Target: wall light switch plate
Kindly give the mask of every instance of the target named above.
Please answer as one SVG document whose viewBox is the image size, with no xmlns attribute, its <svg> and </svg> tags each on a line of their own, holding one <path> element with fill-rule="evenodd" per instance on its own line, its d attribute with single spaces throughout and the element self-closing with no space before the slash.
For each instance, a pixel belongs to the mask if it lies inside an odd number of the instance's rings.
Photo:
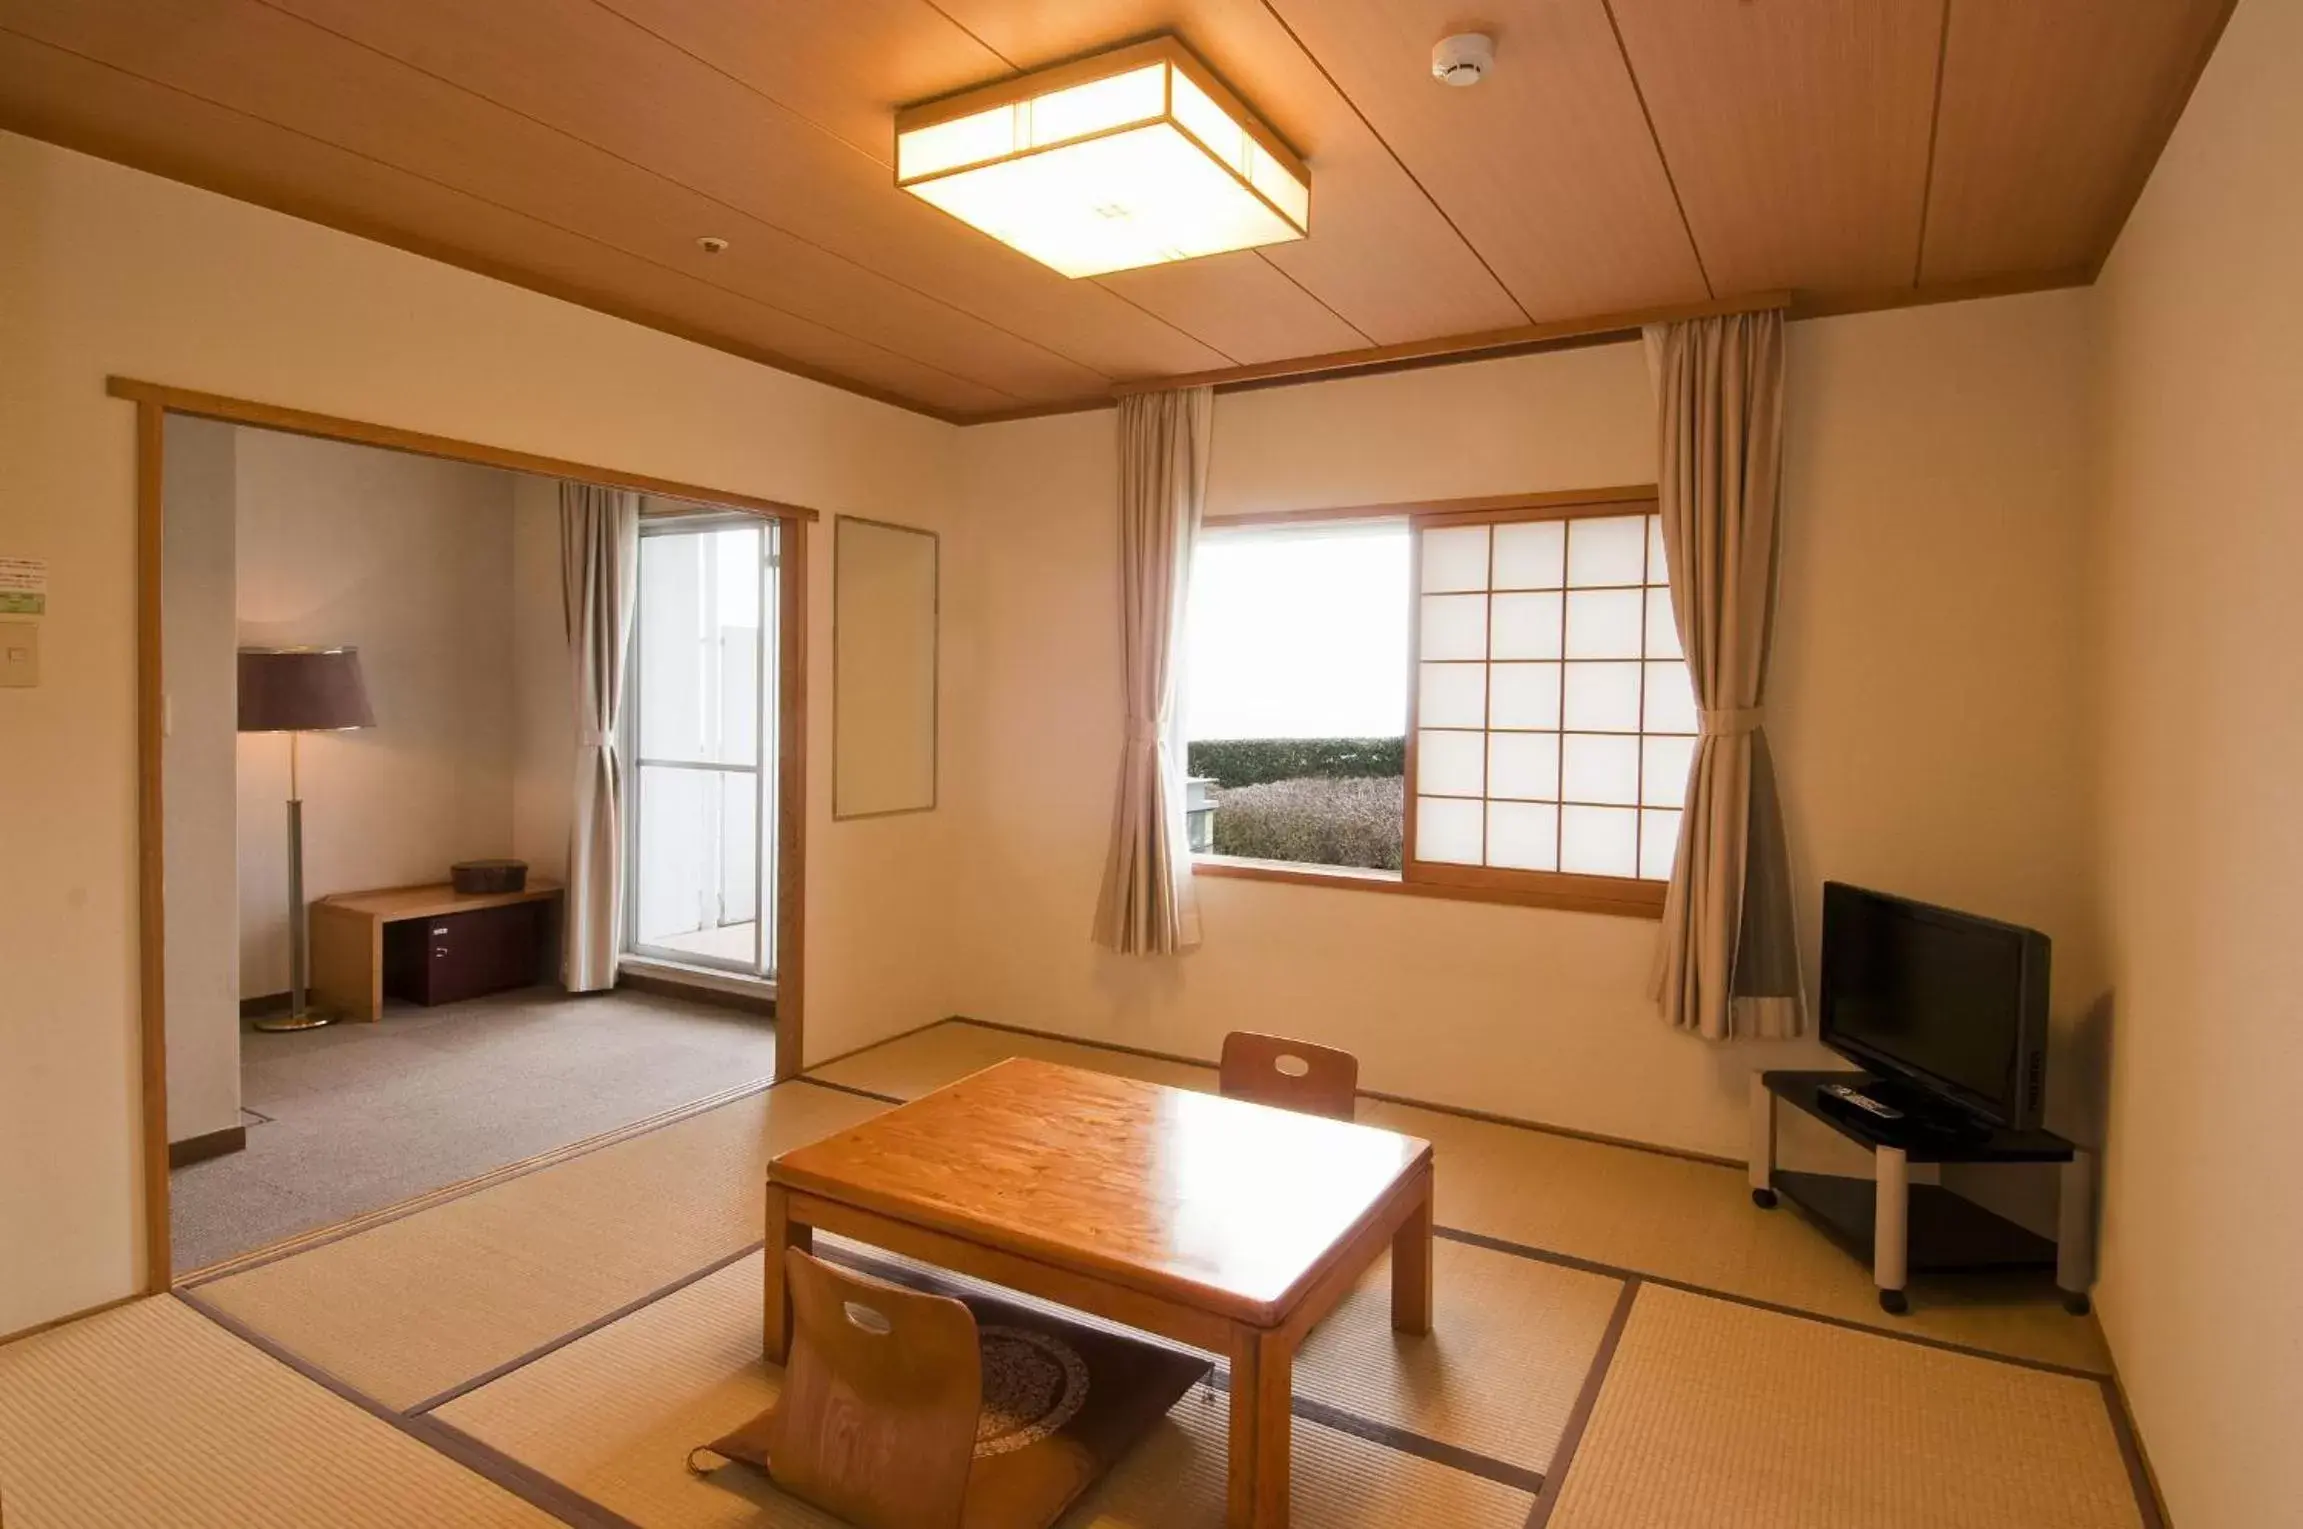
<svg viewBox="0 0 2303 1529">
<path fill-rule="evenodd" d="M 0 688 L 30 688 L 38 685 L 38 622 L 27 620 L 0 620 Z"/>
</svg>

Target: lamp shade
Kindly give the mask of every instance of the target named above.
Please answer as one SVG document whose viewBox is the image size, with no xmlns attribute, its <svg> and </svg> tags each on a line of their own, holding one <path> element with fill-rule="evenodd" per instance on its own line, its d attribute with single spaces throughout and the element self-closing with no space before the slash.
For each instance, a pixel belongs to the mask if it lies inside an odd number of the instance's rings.
<svg viewBox="0 0 2303 1529">
<path fill-rule="evenodd" d="M 238 732 L 262 732 L 340 730 L 371 727 L 376 724 L 365 690 L 356 647 L 331 648 L 242 648 L 238 654 Z"/>
</svg>

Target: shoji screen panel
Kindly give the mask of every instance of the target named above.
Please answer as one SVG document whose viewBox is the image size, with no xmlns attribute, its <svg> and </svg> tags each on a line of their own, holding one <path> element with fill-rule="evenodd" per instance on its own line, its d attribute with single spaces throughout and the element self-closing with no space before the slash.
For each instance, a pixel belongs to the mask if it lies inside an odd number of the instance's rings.
<svg viewBox="0 0 2303 1529">
<path fill-rule="evenodd" d="M 1418 519 L 1415 524 L 1415 681 L 1409 771 L 1408 873 L 1411 879 L 1486 884 L 1556 884 L 1563 878 L 1602 878 L 1636 901 L 1636 883 L 1668 880 L 1697 724 L 1693 696 L 1672 616 L 1659 517 L 1637 502 Z"/>
</svg>

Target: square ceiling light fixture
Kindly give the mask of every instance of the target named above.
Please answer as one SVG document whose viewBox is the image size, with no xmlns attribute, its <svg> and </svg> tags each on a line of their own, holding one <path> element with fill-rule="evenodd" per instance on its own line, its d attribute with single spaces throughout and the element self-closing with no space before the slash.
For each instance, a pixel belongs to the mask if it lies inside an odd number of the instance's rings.
<svg viewBox="0 0 2303 1529">
<path fill-rule="evenodd" d="M 897 113 L 897 186 L 1069 277 L 1083 277 L 1304 238 L 1309 232 L 1309 173 L 1297 156 L 1176 40 L 1160 38 L 912 107 Z"/>
</svg>

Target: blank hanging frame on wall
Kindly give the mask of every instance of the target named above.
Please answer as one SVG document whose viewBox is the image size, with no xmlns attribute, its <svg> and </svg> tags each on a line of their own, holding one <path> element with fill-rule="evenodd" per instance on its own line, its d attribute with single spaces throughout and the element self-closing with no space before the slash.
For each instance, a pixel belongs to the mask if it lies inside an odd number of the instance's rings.
<svg viewBox="0 0 2303 1529">
<path fill-rule="evenodd" d="M 939 538 L 931 531 L 842 515 L 835 520 L 833 571 L 834 721 L 833 816 L 843 820 L 932 810 L 937 803 L 938 713 Z"/>
</svg>

